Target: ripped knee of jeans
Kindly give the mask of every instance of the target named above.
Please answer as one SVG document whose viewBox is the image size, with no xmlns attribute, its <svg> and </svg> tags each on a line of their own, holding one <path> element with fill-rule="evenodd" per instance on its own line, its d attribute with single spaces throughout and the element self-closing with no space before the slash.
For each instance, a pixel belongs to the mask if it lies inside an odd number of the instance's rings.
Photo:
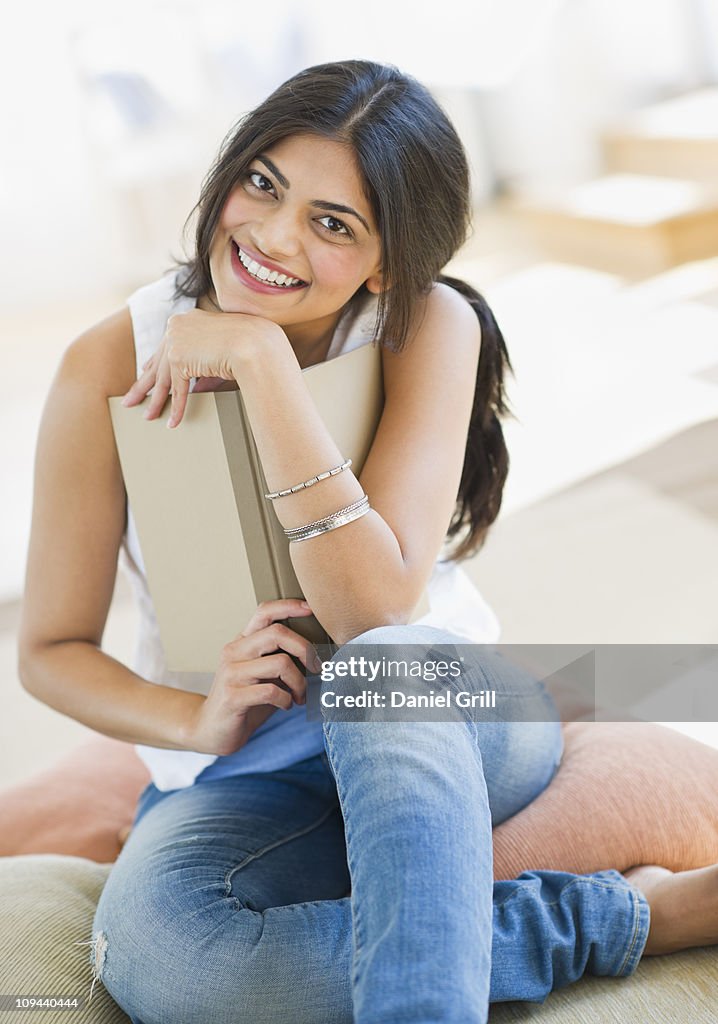
<svg viewBox="0 0 718 1024">
<path fill-rule="evenodd" d="M 91 1001 L 96 982 L 101 981 L 108 947 L 108 940 L 105 932 L 100 930 L 93 934 L 93 938 L 89 941 L 76 942 L 75 945 L 82 945 L 90 947 L 90 962 L 92 970 L 92 980 L 88 1000 L 88 1006 Z"/>
</svg>

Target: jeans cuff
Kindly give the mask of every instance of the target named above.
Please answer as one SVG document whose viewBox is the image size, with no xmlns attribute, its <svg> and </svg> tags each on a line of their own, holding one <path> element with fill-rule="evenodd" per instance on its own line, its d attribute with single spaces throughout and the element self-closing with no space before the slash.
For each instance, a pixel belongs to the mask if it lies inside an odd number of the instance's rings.
<svg viewBox="0 0 718 1024">
<path fill-rule="evenodd" d="M 614 975 L 616 977 L 625 977 L 634 973 L 642 956 L 648 937 L 650 922 L 650 907 L 644 895 L 617 872 L 609 872 L 616 875 L 627 888 L 627 897 L 631 905 L 632 914 L 626 951 Z"/>
</svg>

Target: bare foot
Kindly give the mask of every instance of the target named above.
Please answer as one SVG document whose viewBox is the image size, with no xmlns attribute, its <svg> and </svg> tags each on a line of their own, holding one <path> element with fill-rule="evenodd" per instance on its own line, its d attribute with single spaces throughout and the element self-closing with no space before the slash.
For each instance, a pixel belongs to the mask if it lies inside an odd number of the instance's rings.
<svg viewBox="0 0 718 1024">
<path fill-rule="evenodd" d="M 704 868 L 674 873 L 667 869 L 652 865 L 637 867 L 624 872 L 624 877 L 646 897 L 650 908 L 650 929 L 644 955 L 660 955 L 688 948 L 718 944 L 718 863 Z"/>
</svg>

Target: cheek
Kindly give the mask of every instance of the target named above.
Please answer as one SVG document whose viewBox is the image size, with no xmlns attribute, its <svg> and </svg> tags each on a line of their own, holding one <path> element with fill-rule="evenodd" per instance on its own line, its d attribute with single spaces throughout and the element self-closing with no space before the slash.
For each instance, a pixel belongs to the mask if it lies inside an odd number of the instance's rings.
<svg viewBox="0 0 718 1024">
<path fill-rule="evenodd" d="M 230 230 L 235 227 L 246 215 L 247 198 L 241 186 L 233 191 L 226 202 L 219 219 L 219 229 Z"/>
<path fill-rule="evenodd" d="M 365 260 L 349 247 L 343 248 L 337 247 L 329 250 L 323 248 L 313 258 L 312 263 L 316 277 L 320 277 L 326 287 L 341 289 L 349 287 L 353 290 L 369 273 L 363 275 Z"/>
<path fill-rule="evenodd" d="M 246 218 L 244 196 L 240 190 L 236 190 L 228 199 L 221 213 L 210 248 L 210 266 L 224 255 L 228 235 Z"/>
</svg>

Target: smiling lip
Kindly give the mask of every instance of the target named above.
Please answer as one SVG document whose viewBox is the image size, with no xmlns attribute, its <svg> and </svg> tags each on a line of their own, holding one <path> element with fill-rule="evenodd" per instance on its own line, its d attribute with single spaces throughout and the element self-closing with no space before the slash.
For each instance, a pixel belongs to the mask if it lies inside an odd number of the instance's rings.
<svg viewBox="0 0 718 1024">
<path fill-rule="evenodd" d="M 291 294 L 308 286 L 305 282 L 295 286 L 288 287 L 278 286 L 264 282 L 250 275 L 239 258 L 237 242 L 231 240 L 231 263 L 234 273 L 243 284 L 255 291 L 267 294 L 279 294 L 284 293 Z M 278 265 L 259 257 L 250 250 L 242 246 L 242 250 L 245 254 L 268 268 L 284 274 L 288 277 L 296 277 L 285 270 Z"/>
</svg>

